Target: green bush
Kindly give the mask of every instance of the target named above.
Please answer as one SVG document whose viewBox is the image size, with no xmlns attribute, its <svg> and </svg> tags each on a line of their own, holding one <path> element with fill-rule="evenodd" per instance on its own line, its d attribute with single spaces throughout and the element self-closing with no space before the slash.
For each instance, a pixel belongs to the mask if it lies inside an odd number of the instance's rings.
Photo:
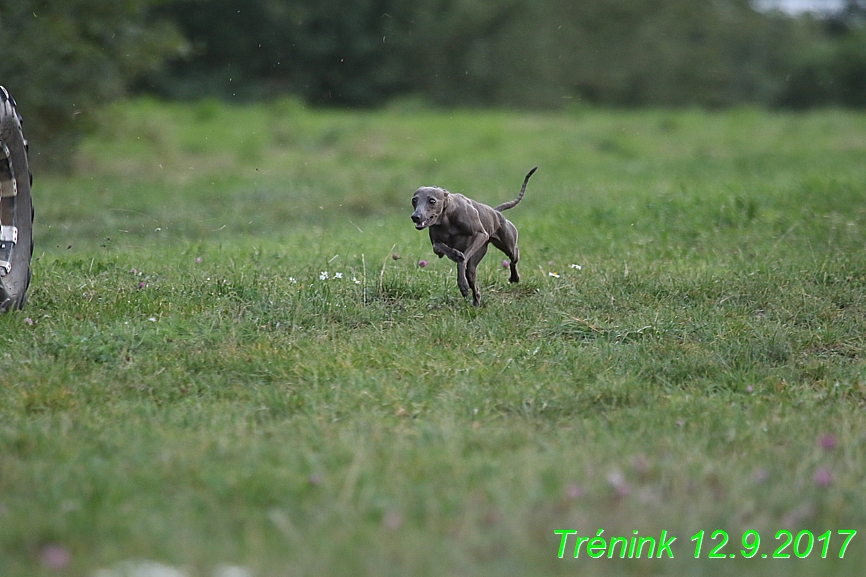
<svg viewBox="0 0 866 577">
<path fill-rule="evenodd" d="M 794 108 L 805 108 L 830 105 L 861 108 L 866 107 L 866 28 L 853 28 L 819 43 L 809 46 L 799 54 L 786 86 L 779 99 L 779 105 Z"/>
<path fill-rule="evenodd" d="M 747 0 L 705 3 L 682 0 L 598 0 L 576 3 L 565 0 L 422 0 L 409 4 L 392 0 L 367 0 L 349 3 L 340 0 L 252 1 L 240 8 L 230 0 L 171 0 L 156 13 L 177 23 L 194 48 L 185 58 L 174 62 L 169 75 L 158 75 L 149 83 L 157 92 L 170 97 L 193 97 L 216 93 L 235 98 L 252 98 L 290 91 L 313 103 L 337 105 L 379 105 L 399 95 L 414 94 L 438 105 L 557 107 L 576 98 L 601 105 L 716 106 L 771 103 L 783 88 L 794 46 L 811 42 L 790 17 L 755 11 Z"/>
<path fill-rule="evenodd" d="M 32 143 L 32 160 L 38 163 L 66 164 L 72 144 L 95 123 L 97 107 L 124 94 L 130 82 L 144 71 L 158 69 L 166 55 L 180 50 L 182 39 L 170 22 L 150 20 L 148 9 L 159 0 L 129 0 L 122 2 L 106 0 L 66 0 L 59 2 L 40 0 L 5 0 L 0 11 L 0 45 L 3 55 L 0 59 L 0 80 L 16 98 L 25 121 L 25 130 Z"/>
</svg>

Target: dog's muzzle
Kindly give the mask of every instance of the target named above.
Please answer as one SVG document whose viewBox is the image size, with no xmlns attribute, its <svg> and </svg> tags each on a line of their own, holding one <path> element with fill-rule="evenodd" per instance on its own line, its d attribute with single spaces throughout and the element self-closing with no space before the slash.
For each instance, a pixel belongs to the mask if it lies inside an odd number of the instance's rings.
<svg viewBox="0 0 866 577">
<path fill-rule="evenodd" d="M 412 220 L 415 224 L 416 229 L 421 230 L 428 225 L 428 221 L 424 219 L 420 214 L 413 213 L 411 217 Z"/>
</svg>

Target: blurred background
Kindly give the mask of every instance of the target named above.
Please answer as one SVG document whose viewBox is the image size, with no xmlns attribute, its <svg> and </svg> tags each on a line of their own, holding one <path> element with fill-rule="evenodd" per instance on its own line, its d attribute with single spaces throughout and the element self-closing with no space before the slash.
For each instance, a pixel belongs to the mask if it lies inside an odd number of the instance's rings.
<svg viewBox="0 0 866 577">
<path fill-rule="evenodd" d="M 165 100 L 226 99 L 240 103 L 292 95 L 315 107 L 379 107 L 398 101 L 408 106 L 552 109 L 571 106 L 720 108 L 738 106 L 797 109 L 822 106 L 866 108 L 866 0 L 470 0 L 63 0 L 3 0 L 0 4 L 0 81 L 18 98 L 28 136 L 39 144 L 34 162 L 60 162 L 78 139 L 100 121 L 99 108 L 119 98 L 146 95 Z"/>
</svg>

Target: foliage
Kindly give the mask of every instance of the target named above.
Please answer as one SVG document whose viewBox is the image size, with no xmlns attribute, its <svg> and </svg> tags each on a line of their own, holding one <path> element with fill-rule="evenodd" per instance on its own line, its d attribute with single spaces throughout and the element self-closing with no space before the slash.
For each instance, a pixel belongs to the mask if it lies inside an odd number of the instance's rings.
<svg viewBox="0 0 866 577">
<path fill-rule="evenodd" d="M 768 555 L 780 545 L 776 531 L 861 529 L 865 522 L 866 300 L 865 116 L 849 112 L 763 113 L 751 109 L 633 112 L 578 109 L 553 113 L 433 112 L 403 106 L 366 113 L 307 109 L 294 100 L 243 108 L 209 100 L 191 107 L 138 101 L 109 108 L 102 130 L 84 142 L 76 164 L 87 169 L 73 178 L 43 176 L 39 197 L 33 284 L 27 309 L 0 317 L 0 572 L 5 576 L 114 575 L 125 560 L 155 560 L 192 575 L 610 575 L 860 575 L 865 561 L 860 533 L 840 560 L 835 539 L 823 560 L 817 544 L 808 559 L 693 559 L 690 535 L 722 529 L 732 537 L 724 552 L 740 555 L 740 535 L 757 530 Z M 452 263 L 433 258 L 428 238 L 409 222 L 411 191 L 420 184 L 439 184 L 490 204 L 513 198 L 528 167 L 540 165 L 521 204 L 508 214 L 521 231 L 521 284 L 511 287 L 493 248 L 479 269 L 484 301 L 477 310 L 458 296 Z M 558 529 L 614 535 L 676 534 L 675 559 L 557 559 Z M 220 565 L 242 565 L 250 571 L 217 571 Z"/>
<path fill-rule="evenodd" d="M 154 78 L 151 87 L 163 95 L 192 97 L 213 93 L 250 98 L 289 90 L 316 104 L 351 105 L 381 104 L 397 96 L 411 94 L 440 105 L 558 107 L 570 100 L 617 106 L 728 106 L 748 103 L 768 106 L 800 97 L 806 104 L 826 102 L 813 96 L 811 70 L 819 71 L 849 96 L 838 103 L 857 106 L 860 89 L 857 65 L 849 62 L 863 44 L 828 39 L 822 27 L 775 12 L 757 12 L 747 0 L 696 2 L 689 0 L 598 0 L 578 2 L 559 0 L 494 2 L 487 0 L 425 0 L 409 3 L 394 0 L 282 2 L 271 0 L 250 1 L 240 10 L 230 1 L 172 0 L 159 13 L 175 21 L 197 47 L 187 60 L 175 62 L 173 74 Z M 827 43 L 841 54 L 832 56 L 829 69 L 825 60 L 809 64 Z M 848 15 L 843 21 L 854 27 L 856 19 Z"/>
<path fill-rule="evenodd" d="M 148 9 L 159 0 L 66 0 L 59 2 L 40 0 L 4 0 L 0 13 L 0 46 L 4 55 L 0 62 L 0 79 L 15 97 L 26 123 L 26 132 L 33 144 L 31 156 L 36 163 L 64 164 L 69 161 L 71 144 L 96 123 L 99 106 L 125 93 L 130 82 L 144 71 L 157 69 L 166 55 L 178 51 L 181 41 L 173 26 L 166 22 L 148 23 Z"/>
<path fill-rule="evenodd" d="M 791 41 L 789 21 L 753 11 L 748 1 L 698 2 L 675 0 L 633 2 L 616 0 L 603 2 L 561 2 L 552 7 L 551 20 L 562 22 L 556 33 L 560 36 L 561 63 L 570 76 L 566 81 L 571 93 L 595 103 L 635 106 L 644 105 L 671 106 L 694 105 L 714 107 L 768 101 L 775 92 Z"/>
<path fill-rule="evenodd" d="M 387 0 L 365 0 L 354 2 L 327 0 L 288 2 L 269 0 L 248 2 L 241 6 L 233 0 L 174 0 L 156 10 L 157 16 L 177 22 L 191 43 L 192 50 L 188 58 L 174 63 L 172 74 L 152 76 L 149 81 L 152 90 L 175 97 L 199 97 L 205 92 L 235 97 L 252 98 L 291 90 L 313 102 L 328 102 L 360 105 L 380 103 L 388 96 L 406 86 L 405 65 L 401 51 L 404 47 L 392 31 L 405 17 L 404 3 Z"/>
<path fill-rule="evenodd" d="M 407 97 L 446 107 L 501 106 L 552 110 L 577 102 L 608 106 L 719 107 L 750 105 L 804 108 L 819 105 L 864 106 L 866 64 L 862 0 L 850 0 L 843 11 L 821 19 L 754 10 L 748 0 L 697 2 L 690 0 L 507 0 L 357 0 L 250 0 L 241 4 L 233 0 L 72 0 L 63 3 L 40 0 L 7 0 L 0 9 L 0 78 L 18 99 L 32 144 L 35 163 L 69 164 L 76 140 L 99 122 L 102 106 L 130 92 L 193 100 L 211 97 L 248 101 L 294 94 L 315 105 L 374 107 Z"/>
<path fill-rule="evenodd" d="M 866 4 L 850 2 L 846 10 L 822 22 L 811 22 L 812 27 L 819 26 L 826 32 L 820 40 L 797 48 L 793 66 L 785 89 L 779 98 L 779 104 L 786 107 L 801 108 L 832 105 L 859 108 L 866 108 L 866 25 Z"/>
</svg>

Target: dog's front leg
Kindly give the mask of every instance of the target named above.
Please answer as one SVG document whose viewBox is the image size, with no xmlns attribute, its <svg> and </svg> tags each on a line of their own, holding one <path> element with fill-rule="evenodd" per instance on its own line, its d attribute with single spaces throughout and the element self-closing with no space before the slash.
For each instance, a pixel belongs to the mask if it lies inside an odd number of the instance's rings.
<svg viewBox="0 0 866 577">
<path fill-rule="evenodd" d="M 467 259 L 465 272 L 469 287 L 471 289 L 473 298 L 473 306 L 480 306 L 480 295 L 476 281 L 476 274 L 477 266 L 484 257 L 487 251 L 487 245 L 483 245 L 478 251 L 473 254 L 472 258 Z"/>
<path fill-rule="evenodd" d="M 466 273 L 466 261 L 459 261 L 457 268 L 457 284 L 462 296 L 465 298 L 468 296 L 470 288 L 467 278 Z"/>
<path fill-rule="evenodd" d="M 441 242 L 435 242 L 432 244 L 434 253 L 441 258 L 447 255 L 449 259 L 459 264 L 465 261 L 465 257 L 464 253 Z"/>
<path fill-rule="evenodd" d="M 446 256 L 457 264 L 457 281 L 458 287 L 463 297 L 466 298 L 469 292 L 469 285 L 466 276 L 466 258 L 464 253 L 445 244 L 437 241 L 433 243 L 433 250 L 439 257 Z"/>
<path fill-rule="evenodd" d="M 466 298 L 471 287 L 473 297 L 473 305 L 478 306 L 480 302 L 480 298 L 475 281 L 475 269 L 486 252 L 486 248 L 490 237 L 486 232 L 482 231 L 474 236 L 471 243 L 462 254 L 464 255 L 464 260 L 458 263 L 458 274 L 457 283 L 463 297 Z M 467 279 L 467 272 L 469 276 Z"/>
</svg>

